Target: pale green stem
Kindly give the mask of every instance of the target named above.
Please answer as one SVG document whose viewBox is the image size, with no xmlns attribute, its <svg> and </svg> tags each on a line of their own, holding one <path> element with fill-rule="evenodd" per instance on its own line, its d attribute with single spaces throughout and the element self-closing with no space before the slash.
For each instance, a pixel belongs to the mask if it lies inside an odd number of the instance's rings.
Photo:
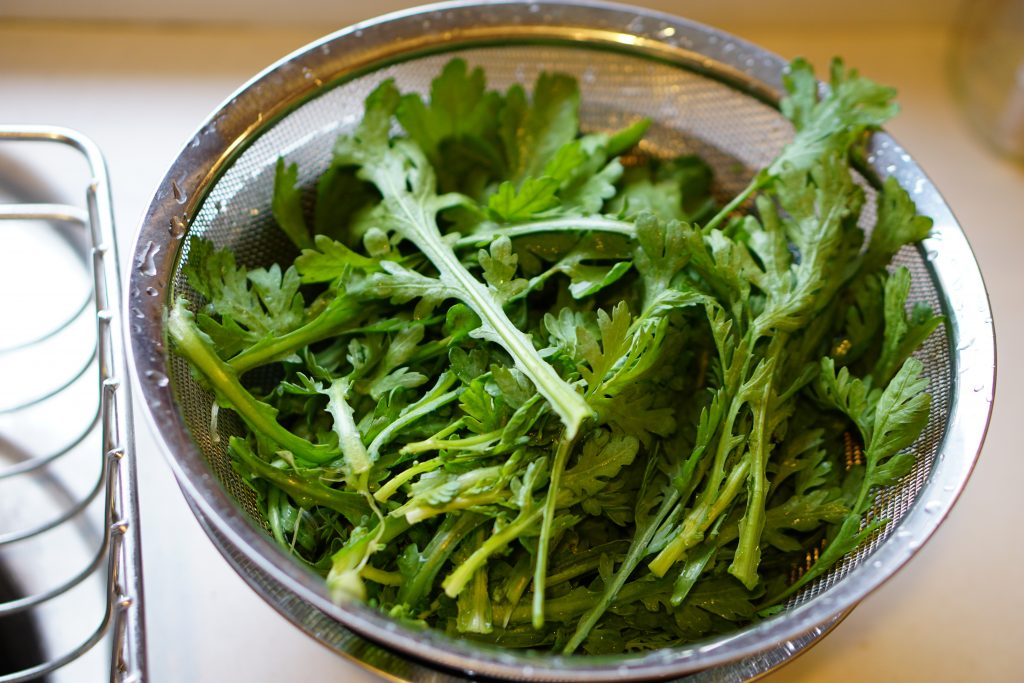
<svg viewBox="0 0 1024 683">
<path fill-rule="evenodd" d="M 459 238 L 455 243 L 456 248 L 470 247 L 488 243 L 497 237 L 504 236 L 511 238 L 540 233 L 574 231 L 594 231 L 615 233 L 631 238 L 635 238 L 636 232 L 635 225 L 629 222 L 597 216 L 590 217 L 552 219 L 518 224 L 506 227 L 498 227 Z"/>
<path fill-rule="evenodd" d="M 543 510 L 543 516 L 537 548 L 534 574 L 533 627 L 540 630 L 544 622 L 544 603 L 547 567 L 552 526 L 554 520 L 561 477 L 575 441 L 574 437 L 567 434 L 560 442 L 553 462 L 548 489 Z"/>
<path fill-rule="evenodd" d="M 501 550 L 508 544 L 527 531 L 543 513 L 543 508 L 537 508 L 526 515 L 518 518 L 497 533 L 491 536 L 468 558 L 463 562 L 442 582 L 442 586 L 449 597 L 457 596 L 479 568 L 486 562 L 491 555 Z"/>
<path fill-rule="evenodd" d="M 312 463 L 321 464 L 334 460 L 341 454 L 337 448 L 321 444 L 313 444 L 281 426 L 274 418 L 271 407 L 259 402 L 242 386 L 236 370 L 220 359 L 192 323 L 192 314 L 179 303 L 170 312 L 167 322 L 167 331 L 178 352 L 203 374 L 220 395 L 231 405 L 233 410 L 255 431 L 297 457 Z"/>
<path fill-rule="evenodd" d="M 442 450 L 463 450 L 486 444 L 501 437 L 503 430 L 499 429 L 494 431 L 458 439 L 439 439 L 434 437 L 421 441 L 408 444 L 401 449 L 401 454 L 415 454 L 423 452 Z"/>
</svg>

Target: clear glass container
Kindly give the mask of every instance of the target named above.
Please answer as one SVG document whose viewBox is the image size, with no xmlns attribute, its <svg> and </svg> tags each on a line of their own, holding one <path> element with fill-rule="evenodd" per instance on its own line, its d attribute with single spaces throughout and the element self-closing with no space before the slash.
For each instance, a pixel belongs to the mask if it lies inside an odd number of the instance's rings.
<svg viewBox="0 0 1024 683">
<path fill-rule="evenodd" d="M 1024 0 L 965 0 L 953 27 L 951 77 L 960 106 L 975 129 L 990 145 L 1005 155 L 1024 162 Z"/>
</svg>

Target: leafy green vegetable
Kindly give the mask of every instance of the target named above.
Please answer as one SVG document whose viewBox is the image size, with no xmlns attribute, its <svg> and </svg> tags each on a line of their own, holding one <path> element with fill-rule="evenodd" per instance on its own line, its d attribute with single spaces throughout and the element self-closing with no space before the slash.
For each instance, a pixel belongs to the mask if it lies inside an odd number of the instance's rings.
<svg viewBox="0 0 1024 683">
<path fill-rule="evenodd" d="M 886 523 L 868 516 L 876 490 L 896 482 L 914 467 L 912 446 L 928 420 L 927 380 L 913 353 L 943 320 L 912 300 L 910 271 L 888 266 L 899 249 L 924 237 L 931 225 L 892 178 L 879 188 L 874 229 L 867 238 L 858 226 L 866 198 L 850 167 L 864 136 L 894 113 L 893 92 L 835 64 L 824 92 L 803 60 L 789 66 L 781 109 L 794 125 L 795 138 L 767 168 L 752 170 L 749 186 L 720 208 L 710 167 L 699 158 L 651 159 L 634 150 L 650 123 L 640 119 L 617 131 L 580 131 L 580 89 L 564 74 L 542 74 L 532 89 L 488 90 L 484 71 L 453 59 L 434 81 L 427 100 L 384 80 L 368 98 L 362 122 L 338 138 L 330 166 L 313 185 L 303 185 L 296 166 L 278 162 L 272 207 L 276 222 L 297 248 L 292 262 L 254 269 L 202 239 L 190 239 L 186 276 L 195 296 L 168 311 L 169 339 L 224 409 L 236 412 L 247 432 L 228 443 L 235 470 L 256 493 L 273 537 L 323 575 L 335 600 L 366 600 L 396 618 L 507 646 L 605 653 L 665 647 L 725 633 L 771 614 Z M 844 440 L 864 445 L 862 462 L 845 457 Z"/>
</svg>

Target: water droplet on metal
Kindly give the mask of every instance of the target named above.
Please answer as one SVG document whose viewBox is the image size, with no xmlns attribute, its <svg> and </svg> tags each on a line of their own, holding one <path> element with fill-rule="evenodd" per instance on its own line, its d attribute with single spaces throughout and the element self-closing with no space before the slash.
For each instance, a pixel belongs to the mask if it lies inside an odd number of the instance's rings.
<svg viewBox="0 0 1024 683">
<path fill-rule="evenodd" d="M 149 240 L 139 257 L 136 265 L 139 273 L 148 277 L 154 277 L 157 273 L 157 268 L 155 262 L 155 257 L 160 250 L 160 246 Z"/>
<path fill-rule="evenodd" d="M 152 287 L 147 287 L 145 290 L 146 294 L 150 296 L 155 297 L 159 295 L 159 291 L 156 288 Z"/>
<path fill-rule="evenodd" d="M 144 374 L 147 379 L 155 383 L 159 387 L 165 387 L 169 385 L 169 378 L 164 374 L 154 370 L 147 370 Z"/>
<path fill-rule="evenodd" d="M 180 187 L 176 181 L 172 180 L 171 185 L 172 193 L 176 201 L 180 204 L 184 204 L 187 200 L 187 195 Z"/>
<path fill-rule="evenodd" d="M 322 85 L 323 83 L 321 79 L 319 79 L 313 71 L 307 67 L 303 67 L 302 70 L 303 76 L 306 80 L 311 81 L 318 87 Z"/>
<path fill-rule="evenodd" d="M 168 231 L 174 240 L 181 240 L 187 232 L 187 222 L 185 216 L 175 216 L 171 218 L 168 228 Z"/>
<path fill-rule="evenodd" d="M 938 512 L 942 509 L 942 502 L 934 500 L 926 503 L 923 508 L 924 512 L 930 514 L 934 514 Z"/>
<path fill-rule="evenodd" d="M 667 38 L 674 36 L 677 30 L 673 27 L 669 26 L 662 29 L 658 34 L 660 37 Z"/>
<path fill-rule="evenodd" d="M 974 345 L 975 338 L 973 337 L 963 339 L 959 342 L 957 346 L 957 350 L 962 351 L 967 349 Z"/>
</svg>

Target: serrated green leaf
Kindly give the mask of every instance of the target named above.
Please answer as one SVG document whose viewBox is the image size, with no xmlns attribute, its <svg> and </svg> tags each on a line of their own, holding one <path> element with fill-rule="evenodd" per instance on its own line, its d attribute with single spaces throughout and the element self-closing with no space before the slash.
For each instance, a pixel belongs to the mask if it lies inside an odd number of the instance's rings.
<svg viewBox="0 0 1024 683">
<path fill-rule="evenodd" d="M 298 173 L 298 164 L 287 165 L 281 156 L 276 163 L 274 189 L 271 208 L 273 216 L 282 230 L 299 249 L 313 248 L 313 244 L 304 216 L 301 190 L 297 187 Z"/>
<path fill-rule="evenodd" d="M 343 244 L 324 235 L 318 235 L 314 238 L 315 248 L 303 250 L 302 254 L 295 259 L 295 266 L 304 284 L 333 281 L 347 273 L 349 269 L 356 269 L 366 272 L 374 272 L 380 269 L 379 262 L 353 251 Z"/>
<path fill-rule="evenodd" d="M 518 257 L 512 250 L 510 239 L 506 236 L 500 236 L 491 243 L 489 251 L 481 250 L 478 255 L 478 260 L 481 266 L 484 279 L 492 289 L 500 301 L 508 301 L 526 290 L 528 284 L 525 279 L 515 277 L 518 264 Z"/>
<path fill-rule="evenodd" d="M 640 446 L 638 439 L 628 434 L 597 430 L 583 444 L 579 457 L 575 464 L 563 473 L 559 491 L 559 507 L 565 507 L 576 501 L 580 501 L 595 495 L 607 485 L 609 480 L 613 478 L 625 467 L 632 463 L 636 456 Z"/>
</svg>

